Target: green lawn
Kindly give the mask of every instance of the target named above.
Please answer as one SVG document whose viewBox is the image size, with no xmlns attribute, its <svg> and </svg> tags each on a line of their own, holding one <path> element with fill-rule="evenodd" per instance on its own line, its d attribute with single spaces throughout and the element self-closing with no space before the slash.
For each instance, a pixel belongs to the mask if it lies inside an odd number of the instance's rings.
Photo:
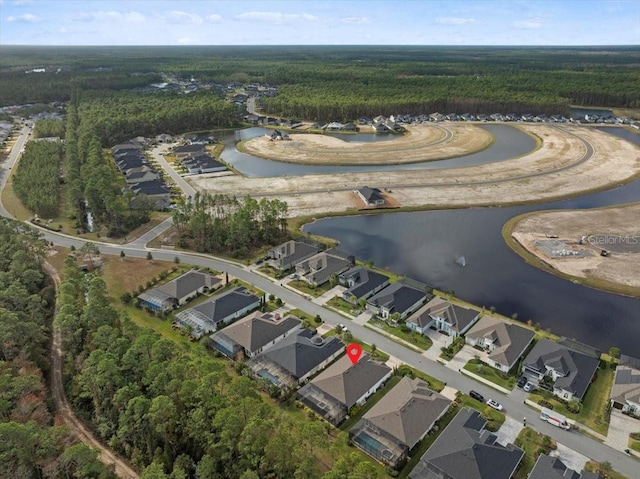
<svg viewBox="0 0 640 479">
<path fill-rule="evenodd" d="M 355 316 L 359 315 L 362 311 L 360 307 L 352 304 L 346 301 L 339 296 L 335 296 L 329 300 L 326 304 L 331 307 L 350 316 Z"/>
<path fill-rule="evenodd" d="M 515 475 L 515 479 L 526 479 L 533 468 L 538 457 L 540 450 L 543 449 L 547 454 L 552 450 L 557 449 L 557 443 L 551 438 L 536 431 L 529 427 L 525 427 L 520 432 L 514 442 L 514 444 L 524 450 L 525 454 Z"/>
<path fill-rule="evenodd" d="M 606 435 L 608 430 L 608 417 L 606 413 L 611 388 L 614 376 L 614 370 L 609 367 L 605 367 L 597 370 L 597 377 L 591 384 L 588 389 L 583 400 L 581 411 L 577 414 L 569 411 L 563 402 L 549 392 L 538 390 L 531 394 L 529 398 L 538 404 L 540 399 L 545 399 L 553 404 L 553 409 L 561 414 L 586 426 L 601 434 Z"/>
<path fill-rule="evenodd" d="M 630 448 L 636 451 L 640 452 L 640 432 L 636 433 L 632 433 L 629 438 L 628 445 Z"/>
<path fill-rule="evenodd" d="M 514 376 L 502 377 L 506 374 L 490 366 L 478 359 L 475 358 L 468 361 L 464 368 L 465 369 L 483 378 L 496 384 L 497 385 L 507 389 L 512 390 L 517 380 Z"/>
<path fill-rule="evenodd" d="M 267 264 L 264 264 L 257 268 L 258 271 L 271 277 L 278 280 L 279 276 L 278 275 L 280 272 L 271 266 Z"/>
<path fill-rule="evenodd" d="M 459 402 L 459 406 L 466 407 L 476 410 L 481 413 L 482 417 L 488 421 L 486 427 L 487 430 L 492 431 L 497 431 L 506 419 L 505 414 L 494 409 L 481 402 L 476 400 L 465 394 L 458 393 L 457 396 L 456 402 Z"/>
<path fill-rule="evenodd" d="M 601 463 L 589 460 L 584 466 L 584 470 L 590 472 L 598 472 L 603 475 L 605 479 L 630 479 L 622 474 L 612 470 L 610 470 L 610 467 L 602 467 Z"/>
<path fill-rule="evenodd" d="M 298 280 L 293 280 L 288 284 L 294 288 L 301 292 L 308 294 L 315 297 L 318 297 L 330 290 L 332 287 L 329 282 L 317 287 L 312 287 L 305 281 L 296 279 Z"/>
<path fill-rule="evenodd" d="M 380 328 L 384 331 L 413 345 L 418 352 L 422 352 L 428 350 L 433 344 L 430 338 L 414 331 L 405 332 L 399 327 L 391 327 L 386 322 L 376 319 L 372 319 L 368 322 L 373 325 Z"/>
<path fill-rule="evenodd" d="M 445 383 L 421 371 L 415 369 L 408 365 L 404 364 L 398 367 L 398 372 L 402 374 L 413 378 L 414 377 L 421 379 L 429 384 L 429 388 L 438 392 L 440 392 L 445 388 Z"/>
</svg>

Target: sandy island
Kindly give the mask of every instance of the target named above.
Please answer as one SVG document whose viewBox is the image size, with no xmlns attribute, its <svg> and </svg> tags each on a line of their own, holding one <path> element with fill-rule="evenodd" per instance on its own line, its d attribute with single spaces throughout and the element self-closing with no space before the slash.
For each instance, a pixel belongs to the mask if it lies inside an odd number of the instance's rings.
<svg viewBox="0 0 640 479">
<path fill-rule="evenodd" d="M 627 205 L 597 209 L 536 212 L 523 215 L 512 220 L 509 226 L 512 237 L 531 255 L 541 260 L 555 270 L 574 277 L 596 280 L 593 286 L 633 295 L 640 296 L 640 202 Z M 601 256 L 602 249 L 609 251 L 609 256 Z M 622 289 L 616 288 L 615 284 L 627 286 Z M 615 287 L 608 287 L 607 283 L 613 283 Z"/>
<path fill-rule="evenodd" d="M 392 139 L 375 142 L 348 142 L 330 135 L 316 134 L 292 133 L 288 141 L 273 141 L 264 136 L 251 139 L 240 143 L 238 147 L 241 151 L 259 157 L 284 162 L 306 164 L 374 165 L 393 164 L 403 164 L 439 160 L 457 157 L 477 152 L 487 148 L 494 140 L 490 132 L 472 124 L 462 124 L 449 123 L 441 125 L 409 125 L 404 135 L 393 135 Z"/>
</svg>

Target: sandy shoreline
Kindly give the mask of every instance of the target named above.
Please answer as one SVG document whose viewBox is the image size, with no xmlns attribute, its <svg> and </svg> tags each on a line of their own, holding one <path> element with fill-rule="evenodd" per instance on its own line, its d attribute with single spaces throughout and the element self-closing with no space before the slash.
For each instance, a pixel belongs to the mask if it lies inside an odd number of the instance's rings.
<svg viewBox="0 0 640 479">
<path fill-rule="evenodd" d="M 565 274 L 580 278 L 594 279 L 636 288 L 636 295 L 640 297 L 640 209 L 640 203 L 598 209 L 537 212 L 526 215 L 512 226 L 512 237 L 531 254 L 556 270 Z M 569 251 L 578 251 L 579 255 L 554 258 L 544 243 L 563 242 Z M 625 248 L 636 252 L 617 252 L 611 251 L 613 243 L 623 243 Z M 605 257 L 600 254 L 603 248 L 610 251 L 610 255 Z M 594 234 L 601 241 L 590 241 Z M 579 245 L 582 237 L 586 237 L 586 241 Z"/>
</svg>

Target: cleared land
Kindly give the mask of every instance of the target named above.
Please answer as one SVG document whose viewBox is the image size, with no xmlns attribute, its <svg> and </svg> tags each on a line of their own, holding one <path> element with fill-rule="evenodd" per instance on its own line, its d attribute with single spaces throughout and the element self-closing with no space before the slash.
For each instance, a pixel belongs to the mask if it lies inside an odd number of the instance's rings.
<svg viewBox="0 0 640 479">
<path fill-rule="evenodd" d="M 558 271 L 572 276 L 609 282 L 636 288 L 636 295 L 640 295 L 640 208 L 640 202 L 628 205 L 599 209 L 551 211 L 528 214 L 515 219 L 516 223 L 511 226 L 512 237 L 531 254 Z M 534 244 L 546 241 L 549 236 L 556 236 L 573 250 L 590 252 L 589 257 L 580 255 L 555 258 L 551 257 L 542 248 L 537 248 Z M 607 258 L 600 255 L 602 248 L 612 252 Z M 576 243 L 583 237 L 587 237 L 582 245 Z"/>
<path fill-rule="evenodd" d="M 292 134 L 289 141 L 273 141 L 263 136 L 242 143 L 238 146 L 242 151 L 255 156 L 283 162 L 306 164 L 373 165 L 403 164 L 439 160 L 457 157 L 483 150 L 492 143 L 493 137 L 488 131 L 471 124 L 460 124 L 448 123 L 441 125 L 420 125 L 408 126 L 406 134 L 385 141 L 373 142 L 348 142 L 330 135 L 316 134 Z"/>
<path fill-rule="evenodd" d="M 239 175 L 212 179 L 206 178 L 193 178 L 188 180 L 197 190 L 241 196 L 249 194 L 254 197 L 277 197 L 289 204 L 289 217 L 317 215 L 355 210 L 355 196 L 352 190 L 365 186 L 391 189 L 393 198 L 403 207 L 424 208 L 494 205 L 547 201 L 551 199 L 578 195 L 626 182 L 640 174 L 640 147 L 596 129 L 570 125 L 522 124 L 520 128 L 542 140 L 541 147 L 521 157 L 499 162 L 461 168 L 399 171 L 369 172 L 265 178 L 245 178 Z"/>
</svg>

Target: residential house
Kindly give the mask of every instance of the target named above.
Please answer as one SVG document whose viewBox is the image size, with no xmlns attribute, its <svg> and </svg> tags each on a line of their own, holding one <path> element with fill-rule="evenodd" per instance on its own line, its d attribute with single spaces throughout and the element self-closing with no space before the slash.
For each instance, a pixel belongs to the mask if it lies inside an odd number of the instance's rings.
<svg viewBox="0 0 640 479">
<path fill-rule="evenodd" d="M 437 421 L 448 411 L 451 401 L 442 395 L 428 388 L 428 384 L 422 380 L 404 377 L 392 389 L 375 404 L 349 432 L 350 441 L 376 460 L 395 468 L 401 466 L 408 457 L 409 451 L 433 429 Z"/>
<path fill-rule="evenodd" d="M 321 251 L 321 245 L 291 240 L 270 249 L 267 254 L 270 259 L 269 264 L 278 270 L 283 271 L 291 269 L 299 262 L 311 257 Z"/>
<path fill-rule="evenodd" d="M 437 296 L 432 299 L 408 318 L 406 324 L 409 328 L 424 335 L 428 329 L 432 328 L 453 337 L 464 335 L 467 331 L 478 319 L 480 315 L 478 311 L 455 304 L 451 303 L 442 297 Z"/>
<path fill-rule="evenodd" d="M 171 202 L 171 192 L 164 182 L 157 180 L 138 183 L 129 185 L 132 192 L 138 197 L 144 196 L 152 202 L 153 209 L 162 210 L 168 208 Z M 134 199 L 130 206 L 135 208 L 142 203 Z"/>
<path fill-rule="evenodd" d="M 336 122 L 332 122 L 323 126 L 322 129 L 324 129 L 328 131 L 338 131 L 343 130 L 344 125 L 342 123 Z"/>
<path fill-rule="evenodd" d="M 364 203 L 368 206 L 375 206 L 382 205 L 386 202 L 380 190 L 376 188 L 370 188 L 366 186 L 355 191 L 357 194 Z"/>
<path fill-rule="evenodd" d="M 363 405 L 367 399 L 379 389 L 392 374 L 392 369 L 382 363 L 375 361 L 367 354 L 363 354 L 359 361 L 353 364 L 348 356 L 343 356 L 300 389 L 297 394 L 298 399 L 315 411 L 332 424 L 336 425 L 346 418 L 351 408 L 356 405 Z"/>
<path fill-rule="evenodd" d="M 353 304 L 357 304 L 362 299 L 366 299 L 373 295 L 384 288 L 389 285 L 389 277 L 384 275 L 360 266 L 356 266 L 338 275 L 339 283 L 347 287 L 342 296 L 344 300 Z"/>
<path fill-rule="evenodd" d="M 169 143 L 173 141 L 173 139 L 171 135 L 164 133 L 156 136 L 156 141 L 160 143 Z"/>
<path fill-rule="evenodd" d="M 430 114 L 429 116 L 429 120 L 433 122 L 441 122 L 445 120 L 446 118 L 444 115 L 436 112 L 437 113 Z"/>
<path fill-rule="evenodd" d="M 223 325 L 243 316 L 260 306 L 260 298 L 250 293 L 243 287 L 237 287 L 237 288 L 218 295 L 206 302 L 185 310 L 177 314 L 175 324 L 178 327 L 185 328 L 190 327 L 192 336 L 198 339 L 207 334 L 213 333 Z"/>
<path fill-rule="evenodd" d="M 302 329 L 302 320 L 290 314 L 283 318 L 277 313 L 264 313 L 257 311 L 219 331 L 209 337 L 209 345 L 231 359 L 237 359 L 240 353 L 244 358 L 252 358 L 276 344 L 288 335 Z"/>
<path fill-rule="evenodd" d="M 367 307 L 383 319 L 387 319 L 395 313 L 399 313 L 399 320 L 403 320 L 432 296 L 427 293 L 398 281 L 397 282 L 383 289 L 371 297 L 367 301 Z"/>
<path fill-rule="evenodd" d="M 497 436 L 485 429 L 487 421 L 481 417 L 479 412 L 465 408 L 459 412 L 421 458 L 416 466 L 409 475 L 409 479 L 509 479 L 513 477 L 524 455 L 524 451 L 512 444 L 502 445 L 497 442 Z"/>
<path fill-rule="evenodd" d="M 346 258 L 334 250 L 328 250 L 317 254 L 295 264 L 296 272 L 300 278 L 313 286 L 319 286 L 329 281 L 333 275 L 338 275 L 352 267 L 355 262 L 351 259 Z"/>
<path fill-rule="evenodd" d="M 199 294 L 210 291 L 216 288 L 222 281 L 216 277 L 204 271 L 192 270 L 160 286 L 144 292 L 137 297 L 142 307 L 155 311 L 166 311 L 186 304 L 190 299 L 194 298 Z"/>
<path fill-rule="evenodd" d="M 334 336 L 325 339 L 316 334 L 315 330 L 304 329 L 289 335 L 267 350 L 251 359 L 247 364 L 257 378 L 264 379 L 282 389 L 292 389 L 303 383 L 314 374 L 322 369 L 344 352 L 345 346 L 340 339 Z"/>
<path fill-rule="evenodd" d="M 188 171 L 193 174 L 200 174 L 224 171 L 227 169 L 226 165 L 218 161 L 209 155 L 204 154 L 182 160 L 182 165 L 187 168 Z"/>
<path fill-rule="evenodd" d="M 159 178 L 158 174 L 150 170 L 145 171 L 131 171 L 125 174 L 125 183 L 130 184 L 142 183 L 144 182 L 158 180 Z"/>
<path fill-rule="evenodd" d="M 115 156 L 129 152 L 142 152 L 143 148 L 144 148 L 142 144 L 135 142 L 129 142 L 127 143 L 119 144 L 112 147 L 111 150 L 112 154 Z"/>
<path fill-rule="evenodd" d="M 526 357 L 523 362 L 523 372 L 532 377 L 539 380 L 549 377 L 553 383 L 553 393 L 557 396 L 568 401 L 574 398 L 582 400 L 587 389 L 599 366 L 599 358 L 569 348 L 563 345 L 548 339 L 540 339 Z"/>
<path fill-rule="evenodd" d="M 532 342 L 535 335 L 534 331 L 491 316 L 485 315 L 465 333 L 466 343 L 486 351 L 488 355 L 481 355 L 480 359 L 498 370 L 508 373 L 514 366 Z"/>
<path fill-rule="evenodd" d="M 640 418 L 640 370 L 628 365 L 619 365 L 616 369 L 614 380 L 610 395 L 611 406 L 623 412 Z"/>
<path fill-rule="evenodd" d="M 569 468 L 557 457 L 551 457 L 543 453 L 539 455 L 537 460 L 533 468 L 529 474 L 528 479 L 602 479 L 602 477 L 599 473 L 583 471 L 579 473 Z"/>
<path fill-rule="evenodd" d="M 192 157 L 201 155 L 205 153 L 205 146 L 202 144 L 191 144 L 187 145 L 179 146 L 173 149 L 174 154 L 178 160 L 182 160 L 188 157 Z"/>
</svg>

